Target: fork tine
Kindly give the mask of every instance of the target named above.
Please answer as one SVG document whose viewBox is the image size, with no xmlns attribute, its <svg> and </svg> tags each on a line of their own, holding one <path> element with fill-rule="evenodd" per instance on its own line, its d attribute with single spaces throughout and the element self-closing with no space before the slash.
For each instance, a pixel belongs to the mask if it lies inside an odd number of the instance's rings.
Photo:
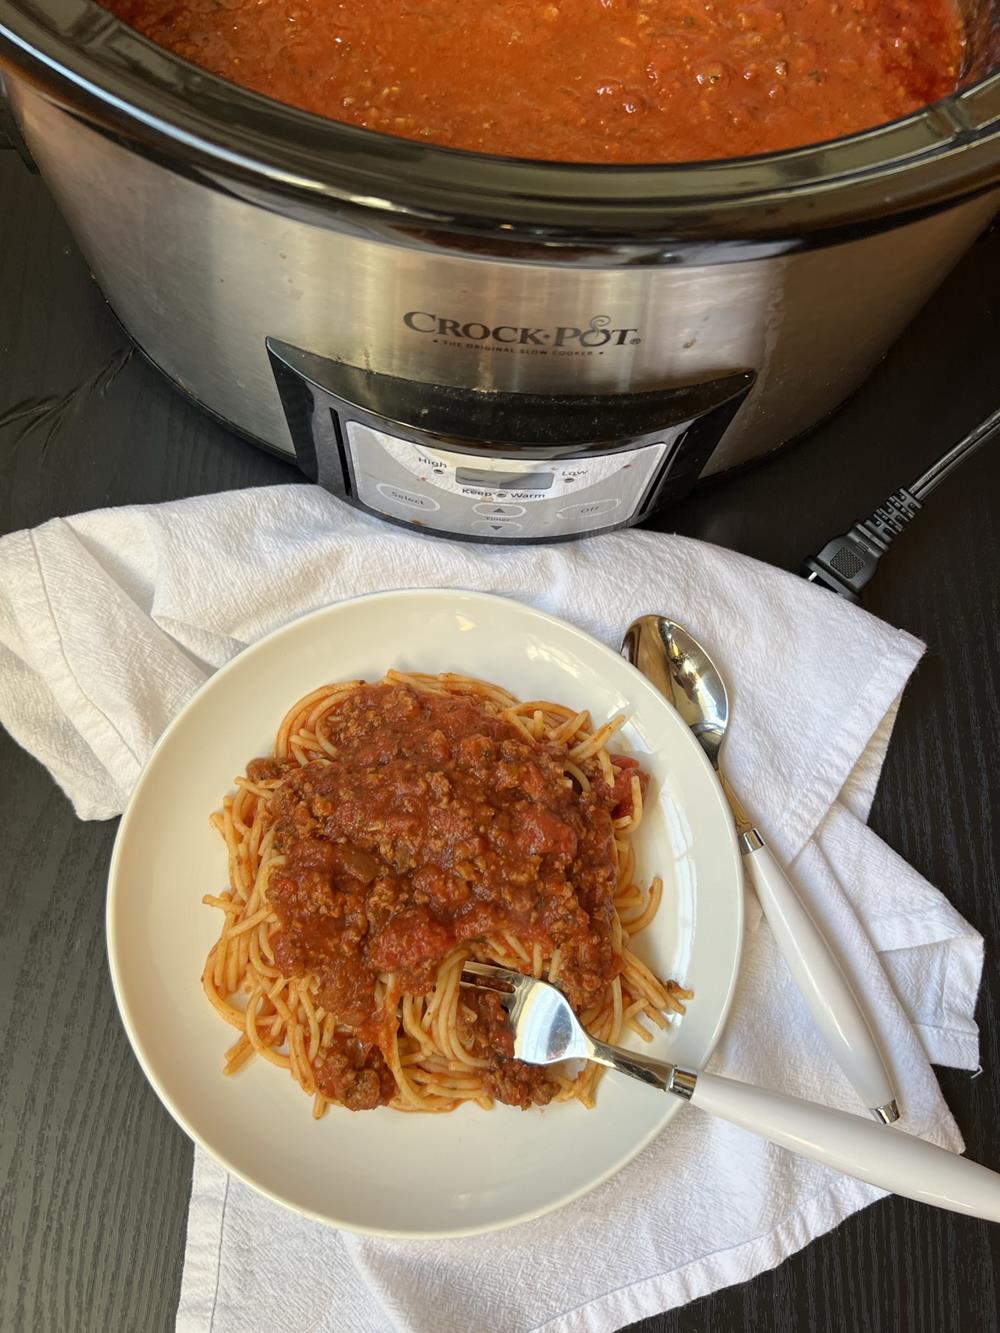
<svg viewBox="0 0 1000 1333">
<path fill-rule="evenodd" d="M 520 973 L 495 965 L 482 963 L 472 960 L 467 960 L 463 965 L 463 973 L 467 972 L 480 977 L 506 982 L 512 986 L 517 986 L 532 978 L 527 978 Z"/>
<path fill-rule="evenodd" d="M 503 1008 L 509 1012 L 515 1000 L 515 993 L 511 990 L 504 990 L 496 987 L 462 977 L 461 986 L 466 989 L 474 989 L 482 993 L 496 996 Z"/>
<path fill-rule="evenodd" d="M 510 1014 L 516 998 L 525 983 L 532 981 L 521 974 L 505 968 L 468 959 L 462 968 L 461 985 L 497 996 L 502 1006 Z"/>
</svg>

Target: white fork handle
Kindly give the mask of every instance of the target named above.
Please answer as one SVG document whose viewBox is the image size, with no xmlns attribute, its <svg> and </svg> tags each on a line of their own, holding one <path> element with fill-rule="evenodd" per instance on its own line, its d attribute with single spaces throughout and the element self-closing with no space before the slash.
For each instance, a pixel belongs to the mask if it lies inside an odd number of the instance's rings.
<svg viewBox="0 0 1000 1333">
<path fill-rule="evenodd" d="M 1000 1221 L 1000 1175 L 983 1166 L 898 1130 L 878 1126 L 873 1121 L 711 1074 L 702 1073 L 695 1076 L 681 1074 L 681 1079 L 692 1081 L 691 1104 L 742 1127 L 796 1153 L 860 1179 L 874 1186 L 932 1205 L 996 1222 Z"/>
<path fill-rule="evenodd" d="M 813 1018 L 838 1063 L 852 1083 L 865 1107 L 879 1120 L 890 1123 L 898 1117 L 892 1086 L 877 1044 L 853 990 L 825 938 L 779 864 L 755 828 L 741 838 L 745 864 L 774 937 Z"/>
</svg>

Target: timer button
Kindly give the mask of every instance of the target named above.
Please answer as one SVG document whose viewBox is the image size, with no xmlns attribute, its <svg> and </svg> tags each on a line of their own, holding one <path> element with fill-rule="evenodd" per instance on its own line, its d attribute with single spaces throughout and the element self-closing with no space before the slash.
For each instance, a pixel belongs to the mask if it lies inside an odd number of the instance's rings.
<svg viewBox="0 0 1000 1333">
<path fill-rule="evenodd" d="M 493 518 L 495 519 L 476 522 L 472 525 L 473 531 L 491 535 L 509 535 L 521 531 L 523 525 L 508 518 Z"/>
<path fill-rule="evenodd" d="M 441 506 L 438 502 L 429 496 L 419 493 L 409 491 L 387 483 L 380 483 L 377 487 L 378 492 L 385 498 L 398 505 L 428 511 L 438 510 Z"/>
<path fill-rule="evenodd" d="M 474 507 L 475 512 L 486 516 L 515 518 L 524 515 L 526 511 L 523 506 L 503 503 L 477 503 Z"/>
</svg>

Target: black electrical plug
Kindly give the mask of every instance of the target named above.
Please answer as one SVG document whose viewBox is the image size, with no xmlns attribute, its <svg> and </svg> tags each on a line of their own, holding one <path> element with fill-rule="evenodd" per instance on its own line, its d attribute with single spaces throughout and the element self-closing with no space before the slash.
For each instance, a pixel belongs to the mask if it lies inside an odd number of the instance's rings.
<svg viewBox="0 0 1000 1333">
<path fill-rule="evenodd" d="M 848 531 L 828 542 L 818 554 L 806 560 L 801 571 L 803 577 L 854 602 L 859 601 L 859 594 L 875 574 L 879 562 L 895 538 L 910 522 L 928 494 L 983 443 L 994 435 L 1000 425 L 999 408 L 938 460 L 908 488 L 902 488 L 889 496 L 869 518 L 854 523 Z"/>
</svg>

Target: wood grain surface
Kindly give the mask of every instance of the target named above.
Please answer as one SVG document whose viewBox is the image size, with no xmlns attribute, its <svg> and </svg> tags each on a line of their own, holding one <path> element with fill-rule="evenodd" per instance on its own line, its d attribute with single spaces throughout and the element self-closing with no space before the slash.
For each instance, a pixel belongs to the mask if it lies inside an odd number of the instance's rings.
<svg viewBox="0 0 1000 1333">
<path fill-rule="evenodd" d="M 0 738 L 0 1330 L 145 1333 L 172 1327 L 178 1297 L 192 1149 L 145 1085 L 117 1017 L 106 966 L 103 935 L 104 887 L 115 825 L 78 822 L 44 771 L 4 734 Z M 27 527 L 68 512 L 298 479 L 292 465 L 249 447 L 175 394 L 129 345 L 92 282 L 46 189 L 11 152 L 0 152 L 0 532 Z M 872 816 L 875 829 L 943 891 L 992 943 L 1000 940 L 1000 699 L 1000 444 L 986 448 L 938 491 L 885 563 L 865 598 L 870 610 L 926 639 L 930 649 L 906 694 Z M 729 546 L 789 568 L 906 481 L 996 404 L 1000 364 L 1000 234 L 977 244 L 862 391 L 808 439 L 741 474 L 704 488 L 664 518 L 661 526 Z M 997 1288 L 1000 1230 L 893 1198 L 867 1209 L 769 1274 L 638 1326 L 650 1333 L 789 1333 L 827 1329 L 866 1333 L 975 1333 L 1000 1328 Z M 941 1071 L 942 1084 L 973 1156 L 999 1169 L 1000 1047 L 996 950 L 989 948 L 981 1006 L 983 1074 Z"/>
</svg>

